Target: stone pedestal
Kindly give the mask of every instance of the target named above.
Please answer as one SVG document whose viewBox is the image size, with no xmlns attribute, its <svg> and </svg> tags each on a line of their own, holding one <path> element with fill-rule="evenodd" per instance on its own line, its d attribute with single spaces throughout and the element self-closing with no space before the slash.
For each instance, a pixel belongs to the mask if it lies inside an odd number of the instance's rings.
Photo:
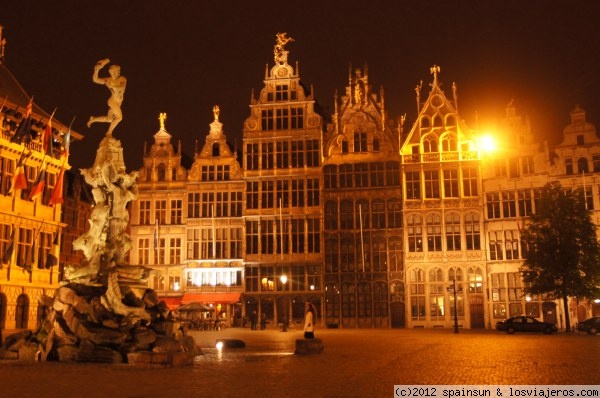
<svg viewBox="0 0 600 398">
<path fill-rule="evenodd" d="M 295 354 L 300 355 L 316 354 L 320 354 L 323 350 L 324 346 L 321 339 L 296 339 L 296 347 Z"/>
</svg>

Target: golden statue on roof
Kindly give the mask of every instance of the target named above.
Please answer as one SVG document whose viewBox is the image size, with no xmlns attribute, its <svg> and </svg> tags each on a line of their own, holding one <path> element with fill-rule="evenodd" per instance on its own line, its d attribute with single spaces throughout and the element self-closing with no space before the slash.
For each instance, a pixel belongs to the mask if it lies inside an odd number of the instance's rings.
<svg viewBox="0 0 600 398">
<path fill-rule="evenodd" d="M 159 118 L 160 128 L 161 130 L 165 130 L 165 122 L 167 118 L 167 114 L 163 112 L 164 113 L 159 113 Z"/>
<path fill-rule="evenodd" d="M 216 105 L 213 107 L 213 111 L 214 119 L 215 121 L 219 121 L 219 119 L 220 109 L 218 105 Z"/>
<path fill-rule="evenodd" d="M 276 36 L 276 43 L 274 47 L 274 58 L 275 62 L 279 62 L 282 58 L 283 53 L 285 49 L 285 45 L 289 42 L 293 42 L 294 38 L 288 37 L 286 32 L 283 33 L 277 33 Z"/>
</svg>

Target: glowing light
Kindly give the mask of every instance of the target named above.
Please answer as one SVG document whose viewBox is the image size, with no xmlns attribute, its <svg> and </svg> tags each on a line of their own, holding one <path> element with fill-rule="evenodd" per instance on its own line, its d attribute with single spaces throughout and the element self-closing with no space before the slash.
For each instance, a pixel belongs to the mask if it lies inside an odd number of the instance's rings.
<svg viewBox="0 0 600 398">
<path fill-rule="evenodd" d="M 493 152 L 496 148 L 496 144 L 494 139 L 493 136 L 489 135 L 490 134 L 485 134 L 479 138 L 479 147 L 482 151 L 487 152 Z"/>
<path fill-rule="evenodd" d="M 287 276 L 285 275 L 281 275 L 280 279 L 282 284 L 284 284 L 284 286 L 287 282 Z"/>
<path fill-rule="evenodd" d="M 216 346 L 215 346 L 217 350 L 222 350 L 224 345 L 222 341 L 218 341 L 216 344 Z"/>
</svg>

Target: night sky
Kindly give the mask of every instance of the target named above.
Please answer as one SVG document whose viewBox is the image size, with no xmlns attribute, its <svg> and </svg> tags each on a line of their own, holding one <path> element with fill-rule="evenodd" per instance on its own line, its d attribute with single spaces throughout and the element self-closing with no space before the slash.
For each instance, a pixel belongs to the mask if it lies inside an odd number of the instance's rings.
<svg viewBox="0 0 600 398">
<path fill-rule="evenodd" d="M 166 126 L 176 144 L 181 139 L 186 154 L 191 158 L 195 139 L 203 144 L 213 118 L 212 107 L 218 103 L 226 137 L 240 148 L 243 120 L 249 116 L 250 91 L 262 89 L 266 63 L 272 68 L 276 32 L 286 32 L 296 40 L 286 46 L 292 66 L 299 62 L 301 80 L 309 87 L 313 85 L 316 99 L 324 110 L 332 111 L 334 90 L 342 94 L 348 79 L 348 67 L 368 65 L 370 82 L 376 92 L 383 85 L 388 118 L 397 119 L 406 112 L 409 122 L 416 117 L 415 87 L 423 80 L 422 98 L 426 97 L 431 79 L 429 69 L 433 64 L 441 67 L 439 78 L 449 98 L 453 81 L 457 83 L 460 116 L 473 128 L 476 111 L 481 125 L 493 125 L 511 99 L 515 99 L 518 113 L 530 117 L 535 137 L 555 145 L 576 103 L 586 109 L 588 120 L 600 127 L 600 1 L 489 1 L 485 0 L 439 1 L 372 0 L 368 1 L 152 0 L 87 1 L 77 0 L 48 0 L 44 1 L 6 2 L 0 7 L 0 21 L 6 41 L 5 63 L 36 103 L 50 113 L 57 106 L 56 118 L 67 125 L 75 115 L 74 129 L 85 136 L 84 141 L 71 144 L 71 163 L 76 167 L 91 167 L 97 146 L 109 125 L 97 122 L 89 129 L 84 125 L 91 115 L 106 114 L 109 90 L 92 82 L 93 65 L 104 57 L 119 65 L 128 81 L 123 108 L 124 119 L 113 133 L 123 144 L 127 169 L 141 167 L 144 140 L 150 145 L 159 128 L 158 113 L 167 112 Z M 105 67 L 100 76 L 109 74 Z"/>
</svg>

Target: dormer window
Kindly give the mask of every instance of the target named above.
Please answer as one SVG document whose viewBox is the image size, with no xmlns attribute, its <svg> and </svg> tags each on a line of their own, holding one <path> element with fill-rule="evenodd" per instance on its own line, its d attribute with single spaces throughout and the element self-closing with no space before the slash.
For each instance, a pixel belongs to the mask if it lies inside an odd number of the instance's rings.
<svg viewBox="0 0 600 398">
<path fill-rule="evenodd" d="M 220 155 L 220 147 L 219 143 L 215 142 L 212 146 L 212 156 L 215 157 L 219 157 Z"/>
<path fill-rule="evenodd" d="M 162 163 L 160 163 L 157 168 L 157 180 L 160 181 L 166 181 L 166 166 Z"/>
<path fill-rule="evenodd" d="M 278 101 L 282 101 L 289 100 L 289 87 L 286 83 L 285 85 L 276 85 L 275 98 Z"/>
</svg>

